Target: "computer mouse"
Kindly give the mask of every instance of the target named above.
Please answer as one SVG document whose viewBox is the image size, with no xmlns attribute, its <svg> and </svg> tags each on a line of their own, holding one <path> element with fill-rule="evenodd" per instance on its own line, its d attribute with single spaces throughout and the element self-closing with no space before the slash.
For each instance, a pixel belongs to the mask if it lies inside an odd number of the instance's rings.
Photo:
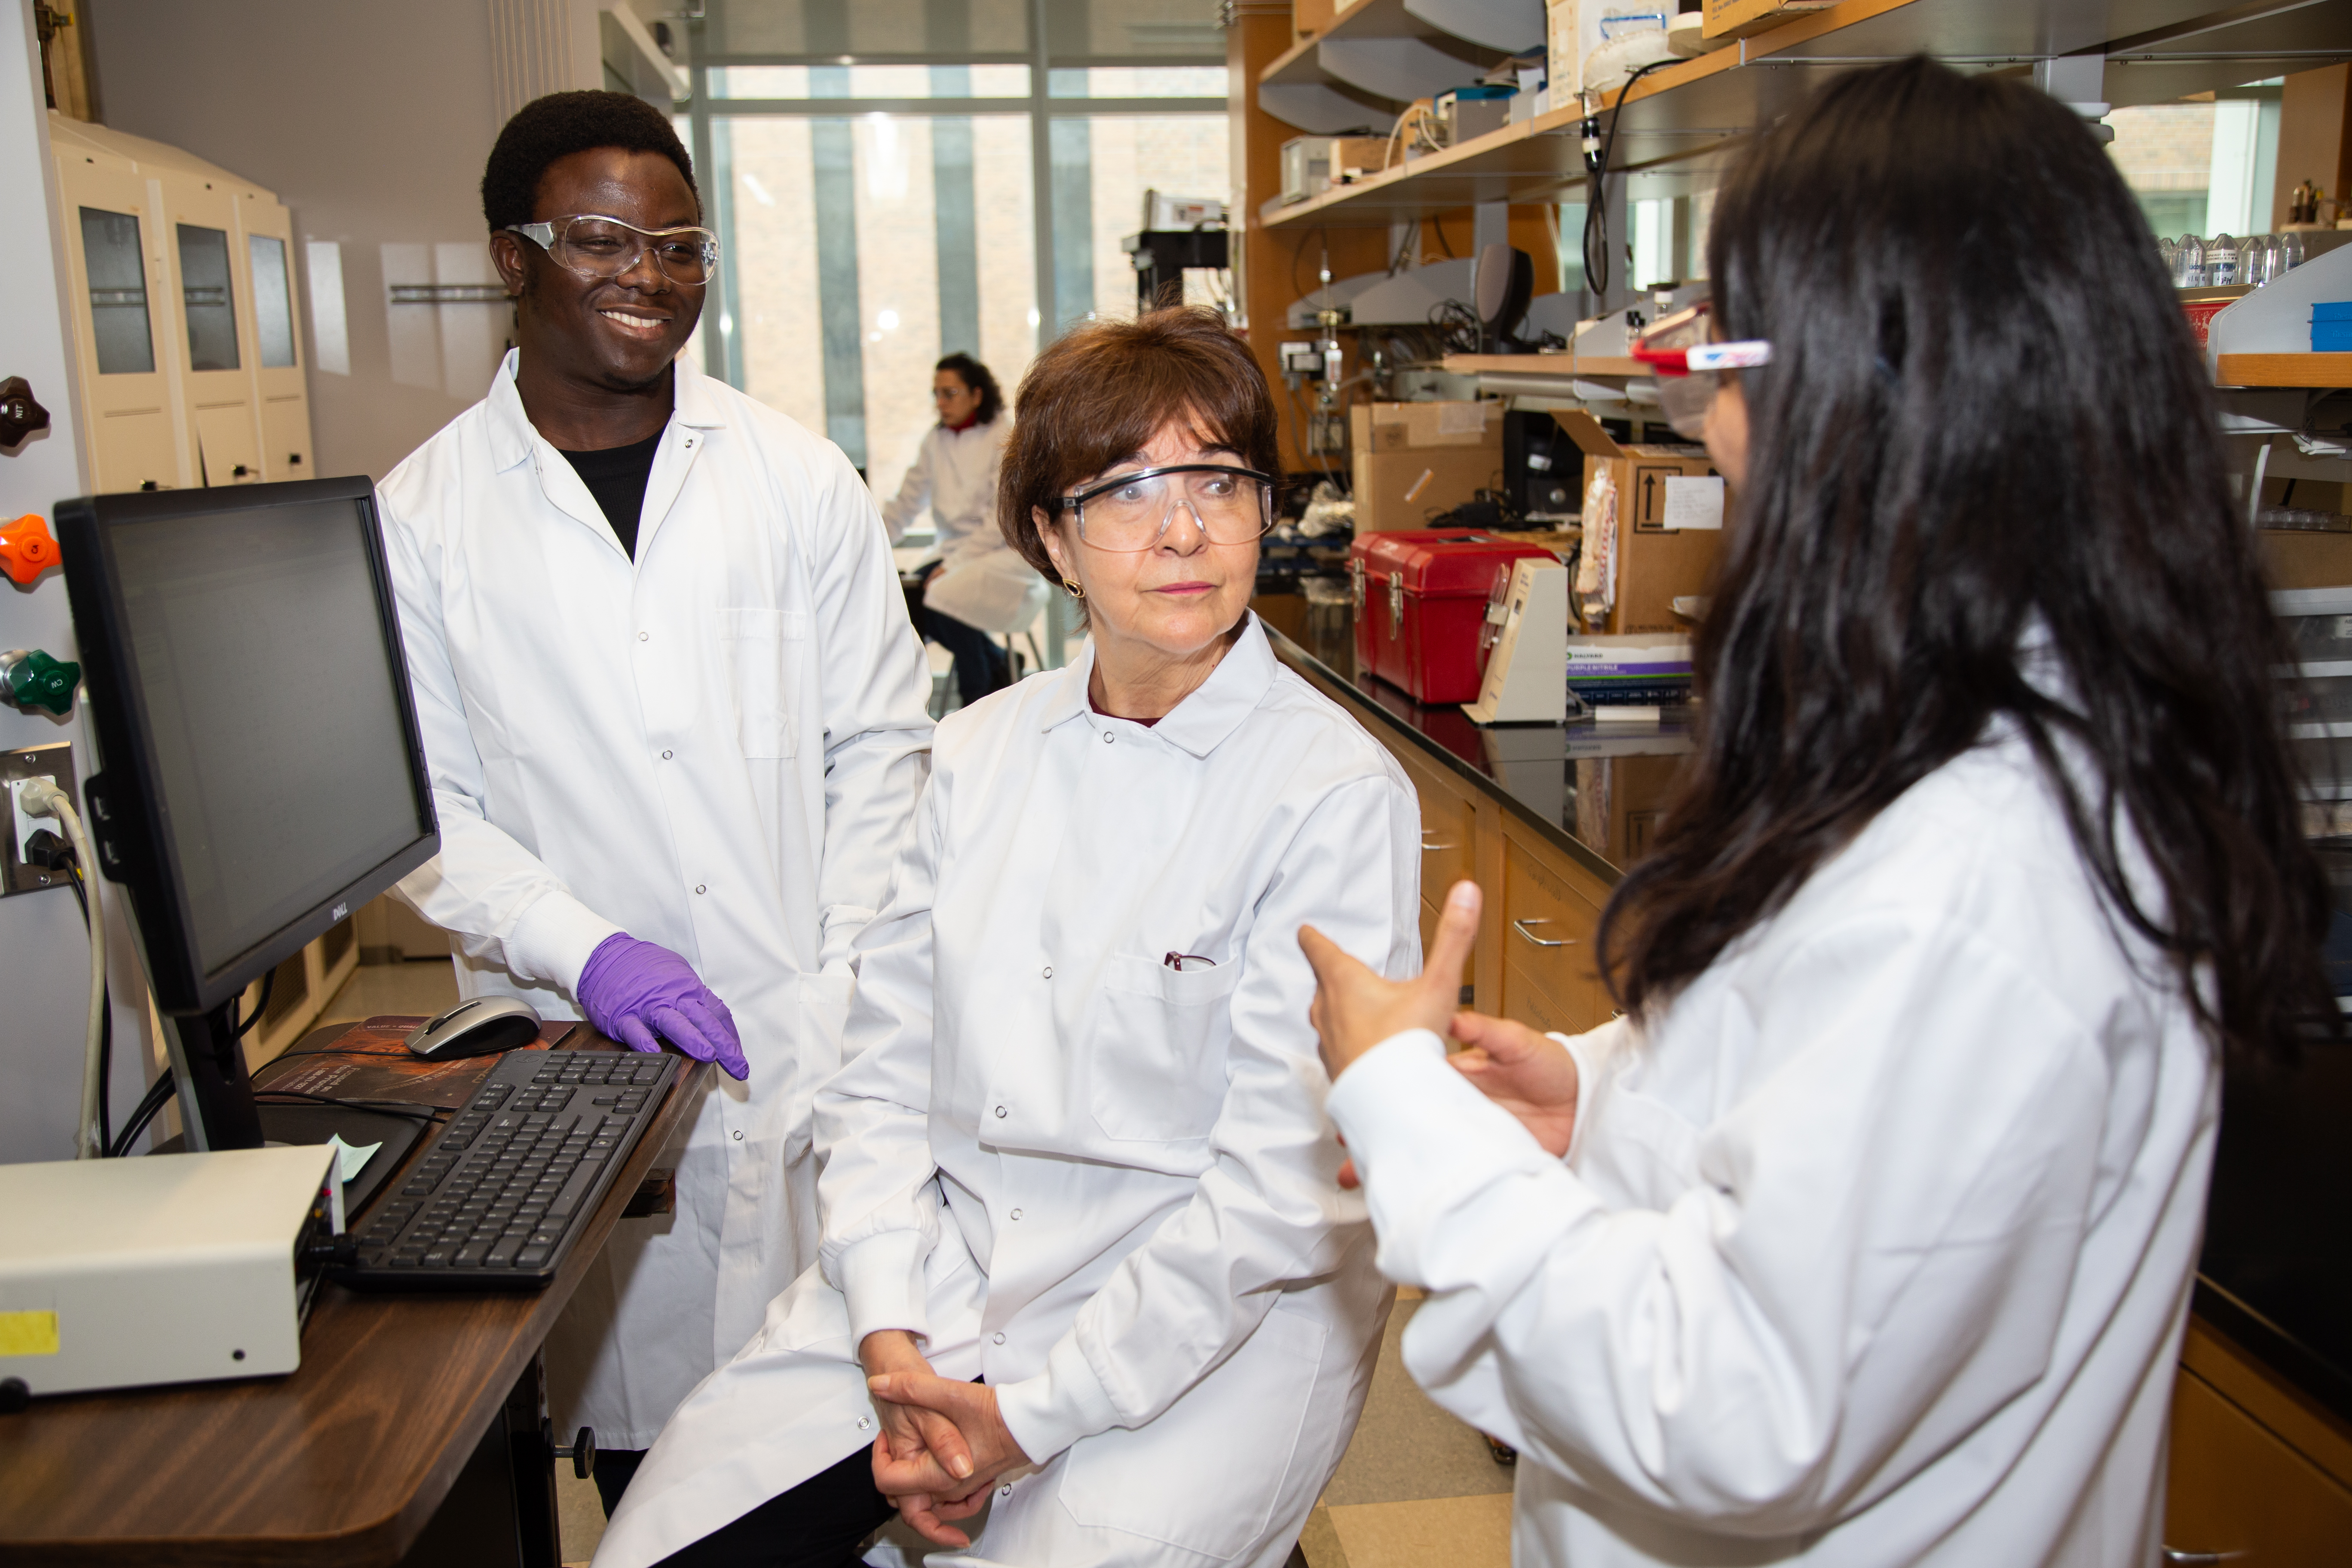
<svg viewBox="0 0 2352 1568">
<path fill-rule="evenodd" d="M 483 996 L 465 1001 L 409 1033 L 404 1043 L 414 1055 L 430 1060 L 450 1060 L 499 1052 L 530 1044 L 539 1037 L 541 1018 L 528 1004 L 512 997 Z"/>
</svg>

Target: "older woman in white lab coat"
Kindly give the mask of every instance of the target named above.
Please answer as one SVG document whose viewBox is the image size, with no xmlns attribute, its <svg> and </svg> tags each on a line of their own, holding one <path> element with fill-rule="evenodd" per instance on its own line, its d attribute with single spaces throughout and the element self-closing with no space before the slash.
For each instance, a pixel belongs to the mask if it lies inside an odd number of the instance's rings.
<svg viewBox="0 0 2352 1568">
<path fill-rule="evenodd" d="M 861 941 L 847 1067 L 819 1093 L 823 1262 L 778 1300 L 761 1334 L 687 1402 L 656 1446 L 603 1540 L 598 1564 L 845 1564 L 897 1505 L 916 1530 L 973 1563 L 1279 1565 L 1352 1434 L 1387 1305 L 1356 1197 L 1339 1189 L 1296 930 L 1310 921 L 1377 970 L 1402 975 L 1417 965 L 1418 808 L 1394 762 L 1343 712 L 1278 663 L 1247 607 L 1275 456 L 1272 401 L 1248 353 L 1213 317 L 1173 311 L 1083 329 L 1047 351 L 1029 374 L 1003 494 L 1028 554 L 1084 598 L 1093 635 L 1079 660 L 949 717 L 887 904 Z"/>
<path fill-rule="evenodd" d="M 1514 1556 L 1520 1564 L 2070 1565 L 2144 1568 L 2160 1547 L 2166 1424 L 2216 1130 L 2220 1053 L 2277 1058 L 2336 1011 L 2318 959 L 2326 889 L 2305 846 L 2269 670 L 2285 660 L 2211 427 L 2204 376 L 2129 192 L 2070 109 L 2018 84 L 1916 61 L 1846 78 L 1767 138 L 1718 198 L 1710 244 L 1717 335 L 1738 375 L 1715 391 L 1705 435 L 1742 500 L 1696 657 L 1710 701 L 1685 793 L 1610 906 L 1602 946 L 1627 1016 L 1572 1040 L 1453 1010 L 1451 981 L 1475 923 L 1477 889 L 1455 888 L 1423 984 L 1392 987 L 1313 938 L 1335 1119 L 1363 1178 L 1388 1274 L 1430 1292 L 1403 1337 L 1406 1365 L 1439 1402 L 1519 1448 Z"/>
</svg>

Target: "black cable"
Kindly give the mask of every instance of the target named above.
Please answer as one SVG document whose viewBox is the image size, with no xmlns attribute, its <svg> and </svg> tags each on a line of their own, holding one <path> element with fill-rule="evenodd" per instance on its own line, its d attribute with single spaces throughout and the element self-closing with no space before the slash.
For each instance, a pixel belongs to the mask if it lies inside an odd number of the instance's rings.
<svg viewBox="0 0 2352 1568">
<path fill-rule="evenodd" d="M 447 1121 L 451 1111 L 424 1103 L 404 1100 L 330 1097 L 287 1089 L 256 1089 L 255 1099 L 288 1099 L 320 1104 L 361 1110 L 428 1122 Z"/>
<path fill-rule="evenodd" d="M 261 991 L 251 1014 L 234 1026 L 234 1037 L 240 1038 L 249 1032 L 260 1020 L 268 1004 L 274 985 L 276 972 L 274 968 L 263 980 Z"/>
<path fill-rule="evenodd" d="M 109 1157 L 124 1157 L 138 1137 L 171 1099 L 173 1088 L 173 1073 L 168 1068 L 150 1088 L 131 1114 L 122 1131 L 107 1151 Z"/>
<path fill-rule="evenodd" d="M 1609 285 L 1609 244 L 1605 180 L 1613 161 L 1614 144 L 1627 96 L 1642 78 L 1653 70 L 1677 62 L 1670 58 L 1648 62 L 1632 72 L 1620 92 L 1597 166 L 1588 163 L 1587 205 L 1583 240 L 1583 254 L 1586 288 L 1593 296 L 1596 313 Z M 1597 265 L 1595 241 L 1596 227 L 1600 241 Z"/>
</svg>

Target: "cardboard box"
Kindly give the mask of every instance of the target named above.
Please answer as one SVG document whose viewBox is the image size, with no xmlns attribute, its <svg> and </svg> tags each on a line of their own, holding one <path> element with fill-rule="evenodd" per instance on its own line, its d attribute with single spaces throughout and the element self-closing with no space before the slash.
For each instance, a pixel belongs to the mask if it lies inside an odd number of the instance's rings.
<svg viewBox="0 0 2352 1568">
<path fill-rule="evenodd" d="M 1703 35 L 1707 37 L 1752 36 L 1830 5 L 1835 0 L 1705 0 Z"/>
<path fill-rule="evenodd" d="M 1722 525 L 1730 500 L 1718 471 L 1703 451 L 1682 446 L 1619 445 L 1588 412 L 1556 413 L 1556 420 L 1585 456 L 1580 498 L 1603 465 L 1611 466 L 1618 497 L 1614 604 L 1603 624 L 1585 628 L 1597 634 L 1687 633 L 1690 625 L 1675 615 L 1671 602 L 1678 596 L 1707 595 L 1723 537 Z M 1586 545 L 1591 547 L 1592 524 L 1587 521 Z"/>
<path fill-rule="evenodd" d="M 1493 401 L 1358 405 L 1351 409 L 1351 461 L 1357 533 L 1429 527 L 1433 517 L 1474 500 L 1478 489 L 1502 487 L 1503 404 Z"/>
<path fill-rule="evenodd" d="M 2352 585 L 2352 532 L 2294 530 L 2256 529 L 2257 551 L 2269 586 L 2274 590 L 2297 589 Z"/>
</svg>

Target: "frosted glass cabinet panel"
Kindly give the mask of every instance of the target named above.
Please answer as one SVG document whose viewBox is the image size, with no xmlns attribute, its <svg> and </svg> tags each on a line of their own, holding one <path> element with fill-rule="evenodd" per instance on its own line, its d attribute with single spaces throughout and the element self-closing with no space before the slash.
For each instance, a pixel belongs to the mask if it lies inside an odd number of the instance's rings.
<svg viewBox="0 0 2352 1568">
<path fill-rule="evenodd" d="M 100 374 L 149 374 L 155 368 L 138 216 L 84 206 L 79 208 L 80 227 L 88 269 L 87 291 L 91 315 L 95 353 Z"/>
<path fill-rule="evenodd" d="M 248 239 L 253 283 L 254 312 L 262 368 L 289 368 L 296 364 L 295 331 L 286 242 L 273 236 L 249 235 Z"/>
<path fill-rule="evenodd" d="M 223 230 L 179 223 L 177 234 L 184 310 L 187 322 L 191 371 L 234 371 L 240 367 L 227 234 Z"/>
</svg>

